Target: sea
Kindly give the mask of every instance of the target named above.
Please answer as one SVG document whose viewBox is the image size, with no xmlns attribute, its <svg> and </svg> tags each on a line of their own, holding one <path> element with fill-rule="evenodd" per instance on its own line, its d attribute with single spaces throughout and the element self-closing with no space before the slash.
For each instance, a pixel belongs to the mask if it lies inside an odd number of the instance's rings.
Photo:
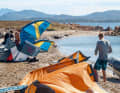
<svg viewBox="0 0 120 93">
<path fill-rule="evenodd" d="M 90 56 L 90 59 L 88 59 L 92 61 L 95 62 L 98 56 L 96 56 L 95 57 L 94 52 L 96 45 L 96 41 L 97 43 L 98 37 L 96 36 L 71 36 L 73 37 L 69 37 L 58 40 L 57 43 L 58 47 L 62 54 L 66 55 L 67 56 L 79 50 L 86 56 Z M 110 55 L 109 53 L 109 58 L 112 57 L 120 59 L 120 36 L 105 36 L 105 39 L 109 40 L 111 43 L 111 44 L 113 51 Z M 88 23 L 90 24 L 86 23 L 87 24 L 83 23 L 78 23 L 81 24 L 86 25 L 90 25 L 94 26 L 97 25 L 105 27 L 109 26 L 112 27 L 118 26 L 120 23 L 96 23 L 92 24 L 94 23 Z"/>
<path fill-rule="evenodd" d="M 102 26 L 105 30 L 107 27 L 111 27 L 113 30 L 115 27 L 116 26 L 120 26 L 120 22 L 111 22 L 113 23 L 109 22 L 79 22 L 74 24 L 79 24 L 83 26 Z"/>
</svg>

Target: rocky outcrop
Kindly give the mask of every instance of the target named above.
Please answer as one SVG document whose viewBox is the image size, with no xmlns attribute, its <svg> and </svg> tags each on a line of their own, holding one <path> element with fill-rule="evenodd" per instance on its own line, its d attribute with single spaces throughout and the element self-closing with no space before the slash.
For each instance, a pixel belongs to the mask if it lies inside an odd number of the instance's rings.
<svg viewBox="0 0 120 93">
<path fill-rule="evenodd" d="M 95 30 L 103 31 L 104 30 L 103 27 L 99 26 L 95 26 Z"/>
<path fill-rule="evenodd" d="M 103 31 L 104 30 L 103 27 L 99 26 L 83 26 L 79 24 L 63 24 L 66 26 L 70 29 L 73 30 L 78 30 L 91 31 L 97 31 L 95 30 Z"/>
<path fill-rule="evenodd" d="M 111 27 L 108 26 L 105 30 L 104 28 L 104 31 L 113 31 Z"/>
<path fill-rule="evenodd" d="M 55 38 L 53 39 L 60 39 L 64 37 L 64 36 L 55 35 L 51 37 Z"/>
<path fill-rule="evenodd" d="M 120 26 L 116 26 L 114 30 L 116 32 L 120 32 Z"/>
<path fill-rule="evenodd" d="M 116 36 L 120 35 L 120 26 L 116 26 L 113 31 L 107 31 L 105 34 L 105 35 Z"/>
</svg>

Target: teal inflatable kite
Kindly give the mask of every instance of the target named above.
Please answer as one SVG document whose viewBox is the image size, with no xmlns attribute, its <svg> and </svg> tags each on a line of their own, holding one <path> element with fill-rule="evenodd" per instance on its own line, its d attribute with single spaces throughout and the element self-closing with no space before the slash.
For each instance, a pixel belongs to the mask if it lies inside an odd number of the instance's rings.
<svg viewBox="0 0 120 93">
<path fill-rule="evenodd" d="M 34 43 L 35 41 L 40 39 L 40 37 L 45 30 L 49 27 L 50 23 L 48 21 L 42 20 L 38 20 L 33 22 L 29 24 L 28 24 L 22 28 L 22 31 L 20 33 L 20 38 L 21 44 L 23 44 L 25 40 L 30 41 L 28 42 Z"/>
<path fill-rule="evenodd" d="M 45 30 L 49 27 L 50 23 L 48 21 L 42 20 L 39 20 L 35 21 L 31 23 L 28 24 L 21 29 L 20 36 L 20 43 L 17 47 L 16 44 L 16 43 L 10 39 L 7 40 L 6 46 L 10 46 L 5 48 L 7 48 L 7 50 L 1 49 L 4 51 L 0 51 L 0 61 L 16 61 L 14 62 L 21 61 L 26 61 L 30 56 L 34 57 L 38 55 L 38 53 L 43 52 L 47 52 L 48 50 L 54 43 L 53 41 L 45 40 L 40 40 L 40 37 Z"/>
</svg>

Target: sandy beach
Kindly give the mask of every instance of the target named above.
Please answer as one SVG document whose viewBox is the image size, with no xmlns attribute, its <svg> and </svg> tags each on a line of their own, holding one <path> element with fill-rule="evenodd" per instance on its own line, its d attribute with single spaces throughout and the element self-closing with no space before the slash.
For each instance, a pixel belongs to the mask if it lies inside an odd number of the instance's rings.
<svg viewBox="0 0 120 93">
<path fill-rule="evenodd" d="M 36 58 L 40 60 L 36 62 L 30 62 L 32 63 L 27 62 L 23 62 L 15 63 L 14 62 L 8 63 L 0 63 L 0 88 L 11 86 L 16 86 L 24 77 L 27 73 L 35 69 L 40 68 L 46 66 L 47 66 L 54 61 L 55 61 L 63 57 L 62 52 L 61 54 L 59 50 L 57 47 L 54 47 L 50 48 L 48 52 L 44 53 L 40 53 Z M 56 40 L 54 37 L 59 37 L 59 39 L 72 36 L 91 35 L 98 35 L 99 32 L 91 31 L 85 31 L 73 30 L 69 30 L 67 31 L 53 31 L 45 32 L 42 36 L 41 38 L 45 39 Z M 103 82 L 102 79 L 101 72 L 100 75 L 100 81 L 98 83 L 100 86 L 101 87 L 105 89 L 108 93 L 120 93 L 120 78 L 119 80 L 118 76 L 114 75 L 111 73 L 107 72 L 107 82 Z M 8 92 L 11 93 L 13 92 Z"/>
</svg>

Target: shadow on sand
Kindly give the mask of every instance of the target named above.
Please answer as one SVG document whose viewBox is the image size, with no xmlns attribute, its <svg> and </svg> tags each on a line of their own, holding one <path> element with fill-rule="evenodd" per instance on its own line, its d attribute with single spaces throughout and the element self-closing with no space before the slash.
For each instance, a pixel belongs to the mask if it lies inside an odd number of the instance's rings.
<svg viewBox="0 0 120 93">
<path fill-rule="evenodd" d="M 114 83 L 119 83 L 120 85 L 120 78 L 118 77 L 107 77 L 107 81 Z M 102 75 L 100 78 L 104 79 L 103 78 Z"/>
<path fill-rule="evenodd" d="M 24 63 L 22 62 L 27 63 L 31 63 L 38 62 L 40 60 L 35 58 L 37 57 L 35 57 L 31 59 L 30 58 L 25 61 L 0 61 L 0 63 Z"/>
<path fill-rule="evenodd" d="M 115 83 L 119 83 L 120 85 L 120 78 L 113 77 L 109 77 L 108 79 L 107 77 L 107 81 Z"/>
</svg>

